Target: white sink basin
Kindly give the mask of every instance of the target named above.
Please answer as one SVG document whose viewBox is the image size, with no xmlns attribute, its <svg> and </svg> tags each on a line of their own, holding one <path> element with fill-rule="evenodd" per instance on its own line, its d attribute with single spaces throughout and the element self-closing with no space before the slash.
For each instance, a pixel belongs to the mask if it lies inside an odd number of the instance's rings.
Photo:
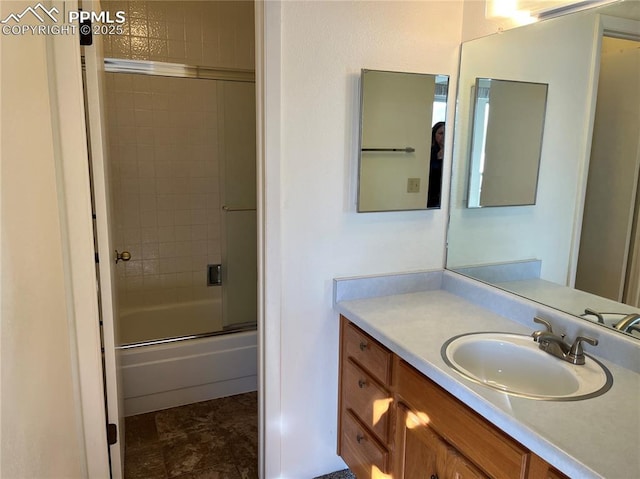
<svg viewBox="0 0 640 479">
<path fill-rule="evenodd" d="M 531 336 L 506 333 L 483 332 L 467 334 L 451 338 L 442 346 L 442 356 L 446 363 L 461 375 L 473 381 L 512 395 L 534 399 L 563 401 L 585 399 L 601 395 L 612 386 L 612 377 L 606 367 L 591 357 L 586 357 L 585 365 L 574 365 L 539 349 L 538 345 Z"/>
</svg>

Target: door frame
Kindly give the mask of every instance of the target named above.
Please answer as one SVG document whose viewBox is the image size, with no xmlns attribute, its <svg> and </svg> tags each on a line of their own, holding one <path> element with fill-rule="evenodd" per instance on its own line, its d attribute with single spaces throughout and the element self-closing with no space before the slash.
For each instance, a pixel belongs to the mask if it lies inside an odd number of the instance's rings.
<svg viewBox="0 0 640 479">
<path fill-rule="evenodd" d="M 70 292 L 74 299 L 75 320 L 69 331 L 77 348 L 77 373 L 84 444 L 88 477 L 110 477 L 109 456 L 105 430 L 106 418 L 99 322 L 98 296 L 95 287 L 94 249 L 89 177 L 86 167 L 88 158 L 80 51 L 77 36 L 57 36 L 48 52 L 48 64 L 52 66 L 49 80 L 51 95 L 57 99 L 58 126 L 60 133 L 61 164 L 64 171 L 64 179 L 59 179 L 66 201 L 66 229 L 69 247 L 68 259 L 72 276 Z M 258 327 L 259 477 L 279 477 L 281 472 L 281 405 L 280 324 L 281 300 L 280 183 L 281 53 L 281 3 L 255 0 L 257 179 L 258 200 L 257 209 L 258 233 Z M 77 8 L 77 1 L 66 3 L 66 8 Z M 265 281 L 268 270 L 269 282 Z"/>
<path fill-rule="evenodd" d="M 282 433 L 282 419 L 281 390 L 282 384 L 280 354 L 281 350 L 281 300 L 282 286 L 281 247 L 281 180 L 280 176 L 281 140 L 281 40 L 282 21 L 281 16 L 282 5 L 280 1 L 255 0 L 256 126 L 257 198 L 258 280 L 258 354 L 259 478 L 281 477 Z"/>
<path fill-rule="evenodd" d="M 100 260 L 97 267 L 99 305 L 101 317 L 102 359 L 102 376 L 104 381 L 106 420 L 109 424 L 116 426 L 116 442 L 108 445 L 111 479 L 121 479 L 124 475 L 124 439 L 125 435 L 124 412 L 124 402 L 119 360 L 119 353 L 116 349 L 117 341 L 117 290 L 115 282 L 115 275 L 113 233 L 113 212 L 110 206 L 110 197 L 107 158 L 108 150 L 106 132 L 106 98 L 104 94 L 104 61 L 102 36 L 95 36 L 91 46 L 84 48 L 85 73 L 83 80 L 83 92 L 86 98 L 85 111 L 88 152 L 87 161 L 90 166 L 90 181 L 92 185 L 93 206 L 95 215 L 95 248 Z M 85 10 L 90 10 L 93 6 L 90 0 L 81 0 Z"/>
</svg>

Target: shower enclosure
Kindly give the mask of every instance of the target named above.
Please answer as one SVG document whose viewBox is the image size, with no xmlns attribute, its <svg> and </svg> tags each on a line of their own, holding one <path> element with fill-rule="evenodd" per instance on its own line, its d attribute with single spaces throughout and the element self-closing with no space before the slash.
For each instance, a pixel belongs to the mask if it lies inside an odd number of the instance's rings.
<svg viewBox="0 0 640 479">
<path fill-rule="evenodd" d="M 253 72 L 229 72 L 147 61 L 107 60 L 105 86 L 108 110 L 108 134 L 111 168 L 111 194 L 113 201 L 115 239 L 118 250 L 128 252 L 116 266 L 119 301 L 118 333 L 120 346 L 125 348 L 255 329 L 257 314 L 255 120 L 255 94 Z"/>
</svg>

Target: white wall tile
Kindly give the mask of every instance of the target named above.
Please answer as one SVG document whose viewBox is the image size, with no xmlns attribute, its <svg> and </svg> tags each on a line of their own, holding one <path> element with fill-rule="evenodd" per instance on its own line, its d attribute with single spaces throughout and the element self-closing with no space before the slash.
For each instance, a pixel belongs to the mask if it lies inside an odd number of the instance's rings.
<svg viewBox="0 0 640 479">
<path fill-rule="evenodd" d="M 114 145 L 111 158 L 112 171 L 119 175 L 112 180 L 114 187 L 114 214 L 117 228 L 115 235 L 119 240 L 118 249 L 129 248 L 134 258 L 118 269 L 118 288 L 122 290 L 121 301 L 123 308 L 140 307 L 175 301 L 179 298 L 204 298 L 220 294 L 220 288 L 206 288 L 207 263 L 220 263 L 220 226 L 216 86 L 214 81 L 167 78 L 138 75 L 109 73 L 105 84 L 111 109 L 109 126 L 110 144 Z M 166 22 L 166 35 L 178 35 L 179 29 Z M 202 50 L 204 30 L 200 30 L 199 43 L 193 56 Z M 138 10 L 136 25 L 143 25 L 143 10 Z M 151 23 L 146 23 L 151 31 L 156 31 Z M 193 29 L 190 38 L 198 34 Z M 170 8 L 162 14 L 168 15 Z"/>
<path fill-rule="evenodd" d="M 172 1 L 143 1 L 133 0 L 129 2 L 105 1 L 103 7 L 112 12 L 121 10 L 126 12 L 126 20 L 123 34 L 109 36 L 105 38 L 105 56 L 109 57 L 164 61 L 230 68 L 254 69 L 254 22 L 253 1 L 190 1 L 186 2 Z"/>
</svg>

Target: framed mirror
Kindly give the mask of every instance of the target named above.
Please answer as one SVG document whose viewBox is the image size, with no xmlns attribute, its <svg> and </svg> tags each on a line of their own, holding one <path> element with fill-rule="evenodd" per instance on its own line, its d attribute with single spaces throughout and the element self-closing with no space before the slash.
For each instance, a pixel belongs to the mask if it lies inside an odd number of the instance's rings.
<svg viewBox="0 0 640 479">
<path fill-rule="evenodd" d="M 472 132 L 470 146 L 468 199 L 466 205 L 470 208 L 529 205 L 535 204 L 547 95 L 547 84 L 486 78 L 477 78 L 475 82 L 472 121 Z"/>
<path fill-rule="evenodd" d="M 441 208 L 442 166 L 448 84 L 448 76 L 362 69 L 361 75 L 360 143 L 359 154 L 357 212 L 368 212 L 423 210 L 429 208 Z"/>
<path fill-rule="evenodd" d="M 461 273 L 630 336 L 640 338 L 640 209 L 638 188 L 640 165 L 640 3 L 624 1 L 524 26 L 467 42 L 462 45 L 452 170 L 450 216 L 446 268 Z M 469 158 L 473 101 L 469 93 L 478 78 L 507 78 L 514 81 L 548 84 L 548 90 L 535 204 L 524 207 L 467 208 Z"/>
</svg>

